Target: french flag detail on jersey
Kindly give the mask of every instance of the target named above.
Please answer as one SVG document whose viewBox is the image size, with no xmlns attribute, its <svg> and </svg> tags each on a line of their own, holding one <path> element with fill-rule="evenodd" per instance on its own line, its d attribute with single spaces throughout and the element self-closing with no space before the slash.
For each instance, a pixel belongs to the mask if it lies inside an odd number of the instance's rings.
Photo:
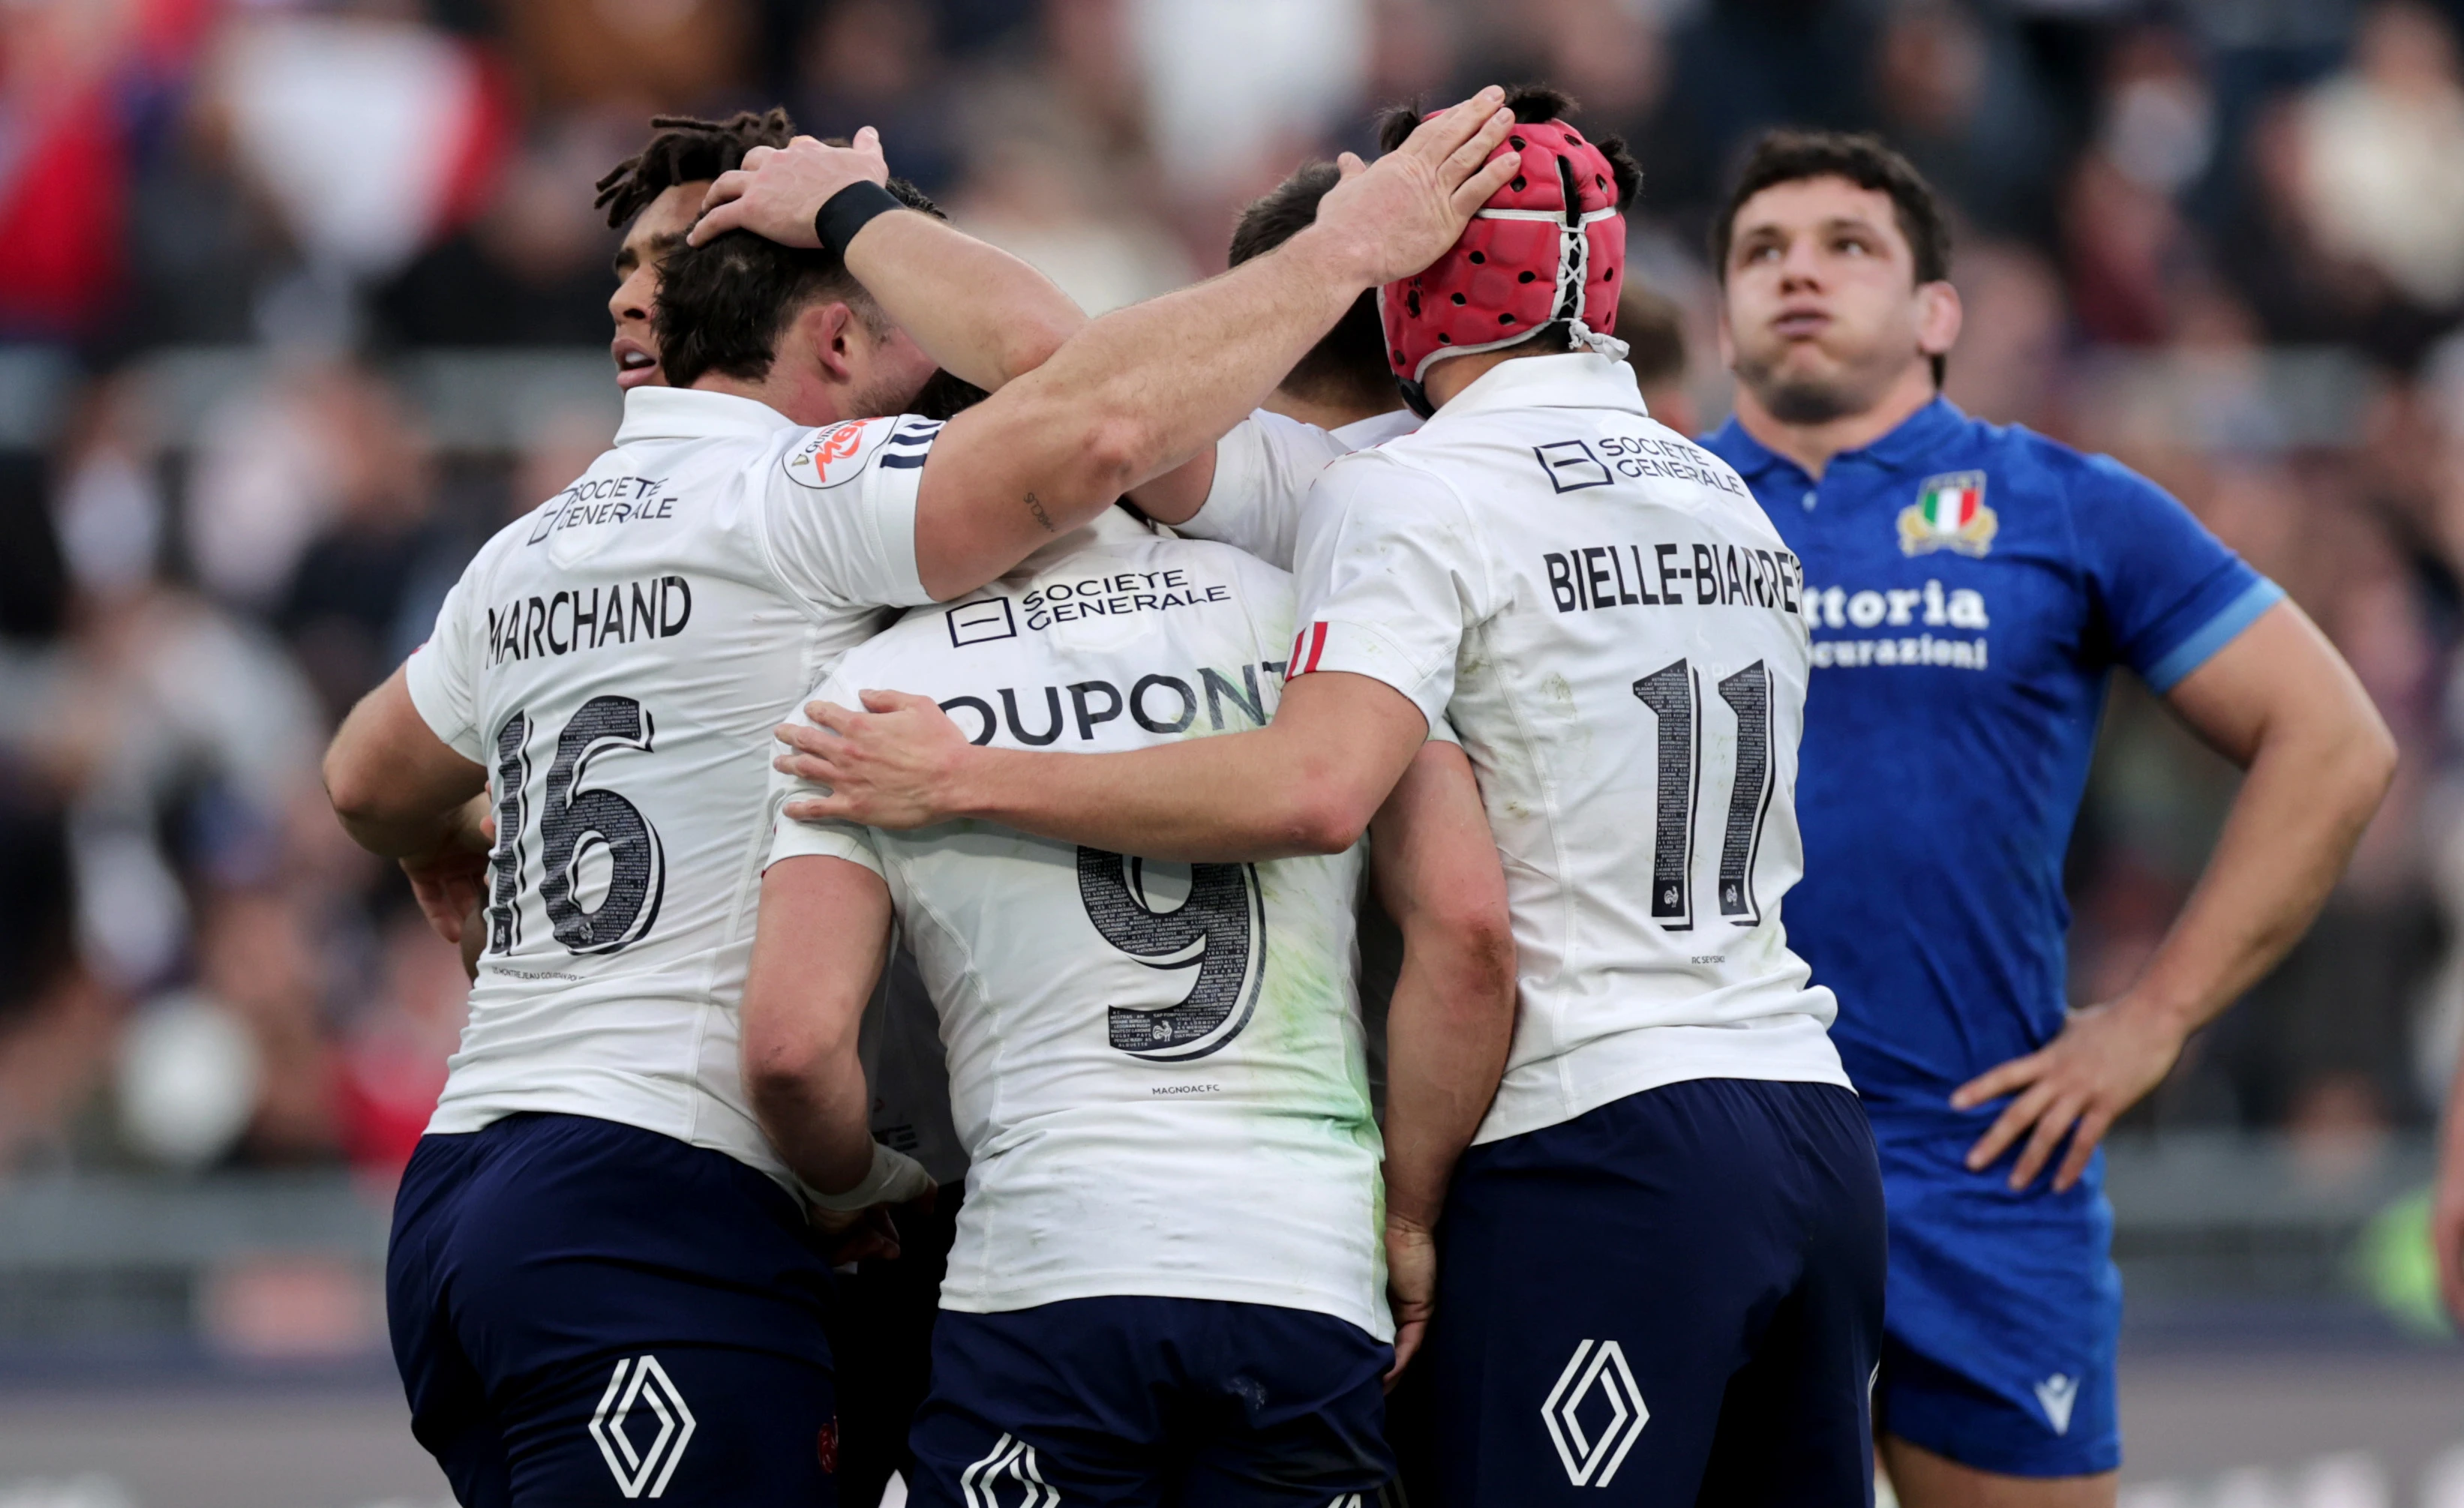
<svg viewBox="0 0 2464 1508">
<path fill-rule="evenodd" d="M 1304 626 L 1295 639 L 1286 675 L 1287 680 L 1316 670 L 1325 647 L 1328 632 L 1328 623 L 1322 621 Z"/>
</svg>

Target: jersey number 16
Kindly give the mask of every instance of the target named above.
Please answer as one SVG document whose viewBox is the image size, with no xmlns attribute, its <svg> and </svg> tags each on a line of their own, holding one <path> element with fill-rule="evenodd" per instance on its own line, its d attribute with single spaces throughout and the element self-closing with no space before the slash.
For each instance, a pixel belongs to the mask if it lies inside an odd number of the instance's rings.
<svg viewBox="0 0 2464 1508">
<path fill-rule="evenodd" d="M 584 787 L 590 765 L 604 753 L 624 748 L 648 754 L 653 745 L 652 716 L 633 698 L 603 694 L 584 703 L 561 730 L 545 782 L 539 820 L 540 895 L 556 940 L 576 955 L 613 952 L 644 938 L 656 920 L 664 891 L 664 852 L 657 831 L 630 801 L 611 790 Z M 531 721 L 526 711 L 517 711 L 501 725 L 495 739 L 497 836 L 490 920 L 490 951 L 507 953 L 521 943 L 521 892 L 529 881 L 527 858 Z M 596 907 L 584 908 L 575 879 L 583 862 L 596 853 L 604 854 L 608 881 Z"/>
</svg>

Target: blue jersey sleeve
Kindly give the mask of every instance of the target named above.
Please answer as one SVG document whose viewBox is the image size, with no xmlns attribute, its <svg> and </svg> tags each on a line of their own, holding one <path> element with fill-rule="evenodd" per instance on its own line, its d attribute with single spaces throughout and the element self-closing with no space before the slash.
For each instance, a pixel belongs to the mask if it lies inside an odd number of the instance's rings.
<svg viewBox="0 0 2464 1508">
<path fill-rule="evenodd" d="M 2218 651 L 2283 595 L 2280 588 L 2250 567 L 2168 493 L 2119 463 L 2101 456 L 2087 459 L 2074 493 L 2074 521 L 2082 566 L 2101 613 L 2106 641 L 2115 658 L 2132 667 L 2157 693 L 2164 693 Z"/>
</svg>

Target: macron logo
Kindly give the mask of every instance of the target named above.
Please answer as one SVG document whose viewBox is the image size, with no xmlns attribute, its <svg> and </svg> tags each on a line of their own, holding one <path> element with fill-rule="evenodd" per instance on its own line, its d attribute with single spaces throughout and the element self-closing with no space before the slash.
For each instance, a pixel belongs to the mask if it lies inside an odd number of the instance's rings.
<svg viewBox="0 0 2464 1508">
<path fill-rule="evenodd" d="M 2079 1382 L 2078 1378 L 2057 1373 L 2034 1384 L 2034 1393 L 2057 1435 L 2066 1435 L 2077 1398 Z"/>
</svg>

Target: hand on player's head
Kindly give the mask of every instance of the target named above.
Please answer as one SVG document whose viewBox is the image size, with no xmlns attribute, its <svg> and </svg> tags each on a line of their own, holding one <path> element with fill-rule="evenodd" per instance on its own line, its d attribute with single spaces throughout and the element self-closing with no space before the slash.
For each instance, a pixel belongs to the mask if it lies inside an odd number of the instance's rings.
<svg viewBox="0 0 2464 1508">
<path fill-rule="evenodd" d="M 1420 123 L 1401 146 L 1369 165 L 1348 152 L 1338 160 L 1343 179 L 1322 199 L 1310 232 L 1340 248 L 1353 280 L 1366 288 L 1419 273 L 1453 246 L 1477 210 L 1513 177 L 1519 160 L 1512 154 L 1491 158 L 1514 122 L 1511 113 L 1503 108 L 1504 92 L 1493 86 Z"/>
<path fill-rule="evenodd" d="M 830 788 L 827 795 L 790 800 L 784 814 L 798 820 L 842 820 L 895 830 L 927 826 L 957 814 L 950 801 L 956 767 L 971 749 L 967 738 L 933 699 L 905 692 L 866 690 L 861 697 L 867 710 L 858 712 L 823 700 L 807 704 L 805 713 L 818 726 L 781 725 L 774 735 L 791 751 L 773 761 L 776 769 Z"/>
<path fill-rule="evenodd" d="M 837 192 L 862 181 L 886 186 L 889 174 L 877 131 L 869 125 L 859 130 L 848 146 L 831 146 L 808 136 L 798 136 L 784 148 L 756 146 L 746 153 L 742 166 L 717 177 L 704 197 L 701 217 L 687 237 L 695 247 L 732 229 L 747 229 L 786 246 L 810 249 L 820 246 L 813 220 L 825 203 Z"/>
</svg>

